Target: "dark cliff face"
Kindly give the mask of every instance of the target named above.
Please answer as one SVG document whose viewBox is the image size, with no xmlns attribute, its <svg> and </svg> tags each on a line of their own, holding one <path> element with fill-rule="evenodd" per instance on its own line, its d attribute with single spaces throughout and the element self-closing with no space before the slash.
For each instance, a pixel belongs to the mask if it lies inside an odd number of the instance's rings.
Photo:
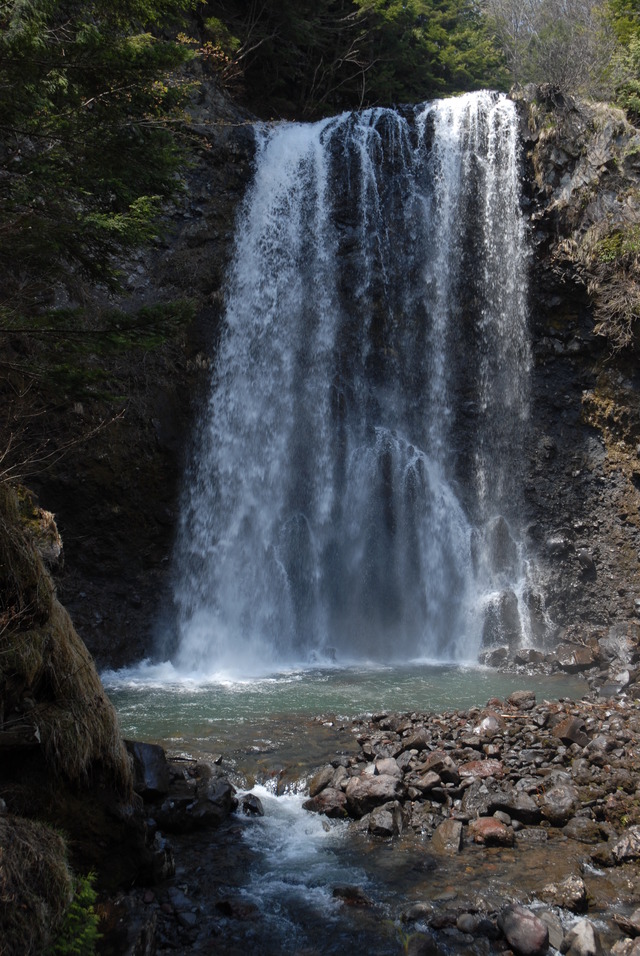
<svg viewBox="0 0 640 956">
<path fill-rule="evenodd" d="M 112 394 L 102 396 L 99 389 L 78 401 L 67 393 L 54 396 L 46 412 L 47 452 L 71 444 L 47 470 L 28 477 L 30 485 L 56 515 L 64 544 L 64 568 L 56 577 L 58 594 L 99 665 L 119 667 L 148 655 L 154 643 L 155 628 L 162 614 L 163 596 L 170 593 L 170 564 L 185 456 L 192 429 L 193 411 L 202 397 L 219 331 L 223 285 L 233 237 L 235 214 L 251 172 L 255 138 L 248 118 L 212 89 L 204 87 L 199 101 L 192 104 L 190 135 L 192 147 L 181 201 L 168 213 L 163 238 L 153 249 L 122 265 L 126 294 L 105 303 L 96 295 L 96 306 L 117 307 L 130 314 L 141 308 L 183 303 L 186 318 L 149 346 L 128 348 L 95 358 Z M 116 419 L 87 438 L 87 434 L 102 421 Z"/>
<path fill-rule="evenodd" d="M 638 134 L 617 111 L 562 100 L 549 91 L 529 90 L 520 98 L 526 207 L 532 244 L 530 313 L 534 360 L 525 488 L 529 548 L 548 615 L 550 640 L 568 627 L 579 637 L 590 629 L 636 622 L 636 599 L 640 599 L 640 518 L 638 511 L 640 476 L 640 378 L 632 347 L 614 353 L 610 340 L 594 331 L 598 325 L 580 246 L 599 222 L 626 215 L 638 184 L 636 153 Z M 245 117 L 207 88 L 192 111 L 193 131 L 200 138 L 196 161 L 188 173 L 184 201 L 172 217 L 165 241 L 150 254 L 126 265 L 130 307 L 187 298 L 193 302 L 194 318 L 159 347 L 119 358 L 117 372 L 129 397 L 125 416 L 86 443 L 73 447 L 61 461 L 34 482 L 42 503 L 55 512 L 65 545 L 65 569 L 58 581 L 58 590 L 84 640 L 102 665 L 120 666 L 150 654 L 170 583 L 170 567 L 185 455 L 190 439 L 193 411 L 201 402 L 218 336 L 225 272 L 231 250 L 235 215 L 251 173 L 254 139 Z M 79 411 L 69 404 L 49 419 L 61 435 L 78 434 L 107 411 L 94 402 Z"/>
<path fill-rule="evenodd" d="M 530 316 L 534 356 L 528 471 L 525 489 L 529 523 L 530 551 L 535 556 L 553 635 L 569 627 L 569 635 L 587 637 L 590 629 L 620 625 L 635 632 L 640 594 L 640 432 L 639 369 L 634 345 L 616 351 L 616 343 L 598 317 L 597 295 L 607 290 L 595 288 L 589 269 L 589 243 L 627 223 L 630 210 L 628 197 L 637 195 L 638 171 L 635 159 L 639 135 L 616 109 L 566 100 L 549 89 L 528 89 L 520 99 L 527 202 L 532 248 Z"/>
</svg>

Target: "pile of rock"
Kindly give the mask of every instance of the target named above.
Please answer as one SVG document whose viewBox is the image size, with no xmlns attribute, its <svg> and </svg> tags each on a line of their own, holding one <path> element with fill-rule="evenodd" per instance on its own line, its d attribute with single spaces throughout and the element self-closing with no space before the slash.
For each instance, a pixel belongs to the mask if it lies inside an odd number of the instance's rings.
<svg viewBox="0 0 640 956">
<path fill-rule="evenodd" d="M 337 818 L 350 818 L 375 838 L 392 838 L 411 831 L 428 839 L 431 852 L 445 858 L 471 852 L 471 846 L 510 848 L 523 853 L 522 866 L 527 867 L 526 850 L 556 841 L 582 843 L 585 862 L 597 868 L 621 867 L 640 858 L 640 704 L 625 699 L 546 702 L 537 705 L 533 692 L 519 691 L 504 702 L 493 698 L 486 707 L 435 715 L 381 713 L 354 726 L 361 751 L 357 757 L 338 757 L 311 778 L 305 809 Z M 579 873 L 541 887 L 530 902 L 544 908 L 539 916 L 518 906 L 496 907 L 493 913 L 465 912 L 464 906 L 443 916 L 443 908 L 425 904 L 406 912 L 407 918 L 441 930 L 443 921 L 459 933 L 506 939 L 516 953 L 546 952 L 549 945 L 573 955 L 602 952 L 597 930 L 588 919 L 569 927 L 563 915 L 585 913 L 589 906 L 585 884 Z M 615 953 L 640 953 L 640 944 L 630 941 L 639 931 L 616 943 Z M 612 913 L 624 933 L 630 929 L 634 918 Z"/>
<path fill-rule="evenodd" d="M 607 698 L 623 692 L 632 696 L 640 696 L 640 626 L 634 622 L 627 622 L 606 628 L 573 626 L 565 628 L 558 636 L 554 647 L 546 651 L 535 648 L 522 648 L 499 643 L 482 651 L 479 658 L 481 664 L 509 672 L 552 673 L 560 671 L 584 677 L 592 691 Z"/>
</svg>

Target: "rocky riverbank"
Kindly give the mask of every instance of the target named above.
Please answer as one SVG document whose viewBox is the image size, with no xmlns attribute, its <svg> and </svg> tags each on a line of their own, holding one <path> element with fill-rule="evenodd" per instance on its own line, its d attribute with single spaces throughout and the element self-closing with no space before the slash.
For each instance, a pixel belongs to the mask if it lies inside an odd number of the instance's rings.
<svg viewBox="0 0 640 956">
<path fill-rule="evenodd" d="M 491 699 L 485 707 L 434 714 L 380 714 L 339 727 L 346 743 L 310 776 L 305 774 L 278 790 L 307 794 L 302 813 L 323 815 L 329 834 L 338 827 L 353 859 L 360 860 L 371 877 L 359 885 L 342 885 L 339 876 L 323 889 L 334 901 L 321 938 L 314 931 L 314 945 L 300 946 L 306 927 L 284 938 L 273 931 L 274 914 L 265 909 L 249 878 L 259 864 L 255 843 L 244 837 L 271 813 L 255 794 L 232 793 L 224 754 L 210 766 L 186 760 L 173 761 L 161 793 L 152 786 L 147 795 L 149 815 L 170 835 L 176 864 L 176 876 L 152 890 L 137 891 L 119 900 L 120 913 L 135 913 L 139 932 L 149 941 L 148 953 L 236 953 L 250 948 L 253 953 L 334 953 L 348 945 L 350 932 L 371 953 L 468 954 L 568 952 L 572 956 L 601 953 L 634 954 L 640 951 L 640 788 L 640 701 L 627 697 L 536 702 L 533 692 L 519 691 L 505 700 Z M 273 859 L 267 879 L 288 881 Z"/>
</svg>

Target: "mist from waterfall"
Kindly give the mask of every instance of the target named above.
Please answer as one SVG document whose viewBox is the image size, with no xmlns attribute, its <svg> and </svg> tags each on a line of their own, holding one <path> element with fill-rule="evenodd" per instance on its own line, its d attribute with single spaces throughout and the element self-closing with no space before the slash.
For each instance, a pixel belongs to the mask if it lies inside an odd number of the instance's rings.
<svg viewBox="0 0 640 956">
<path fill-rule="evenodd" d="M 204 675 L 228 671 L 251 673 L 295 661 L 469 660 L 476 657 L 490 610 L 499 629 L 506 594 L 524 642 L 528 628 L 523 591 L 526 567 L 520 541 L 521 502 L 519 460 L 527 417 L 529 353 L 526 308 L 526 243 L 520 208 L 517 118 L 513 104 L 502 96 L 481 92 L 400 111 L 375 109 L 311 123 L 259 127 L 255 175 L 239 217 L 221 340 L 186 479 L 175 565 L 175 599 L 179 637 L 174 663 L 179 671 Z"/>
</svg>

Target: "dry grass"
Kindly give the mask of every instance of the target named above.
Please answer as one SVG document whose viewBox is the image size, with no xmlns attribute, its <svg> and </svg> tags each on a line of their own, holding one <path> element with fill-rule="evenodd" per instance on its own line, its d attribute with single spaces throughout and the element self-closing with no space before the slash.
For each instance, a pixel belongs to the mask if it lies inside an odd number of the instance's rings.
<svg viewBox="0 0 640 956">
<path fill-rule="evenodd" d="M 15 491 L 0 481 L 0 702 L 0 746 L 2 732 L 27 723 L 37 731 L 50 773 L 54 776 L 64 776 L 75 785 L 89 782 L 93 773 L 99 770 L 109 781 L 110 786 L 125 799 L 131 795 L 130 762 L 120 736 L 116 714 L 104 692 L 91 656 L 75 631 L 67 613 L 57 600 L 51 579 L 45 569 L 27 525 L 21 523 Z"/>
<path fill-rule="evenodd" d="M 63 838 L 48 826 L 18 817 L 0 815 L 0 956 L 40 956 L 47 952 L 60 927 L 65 913 L 73 896 L 73 879 L 67 864 L 67 850 Z"/>
</svg>

